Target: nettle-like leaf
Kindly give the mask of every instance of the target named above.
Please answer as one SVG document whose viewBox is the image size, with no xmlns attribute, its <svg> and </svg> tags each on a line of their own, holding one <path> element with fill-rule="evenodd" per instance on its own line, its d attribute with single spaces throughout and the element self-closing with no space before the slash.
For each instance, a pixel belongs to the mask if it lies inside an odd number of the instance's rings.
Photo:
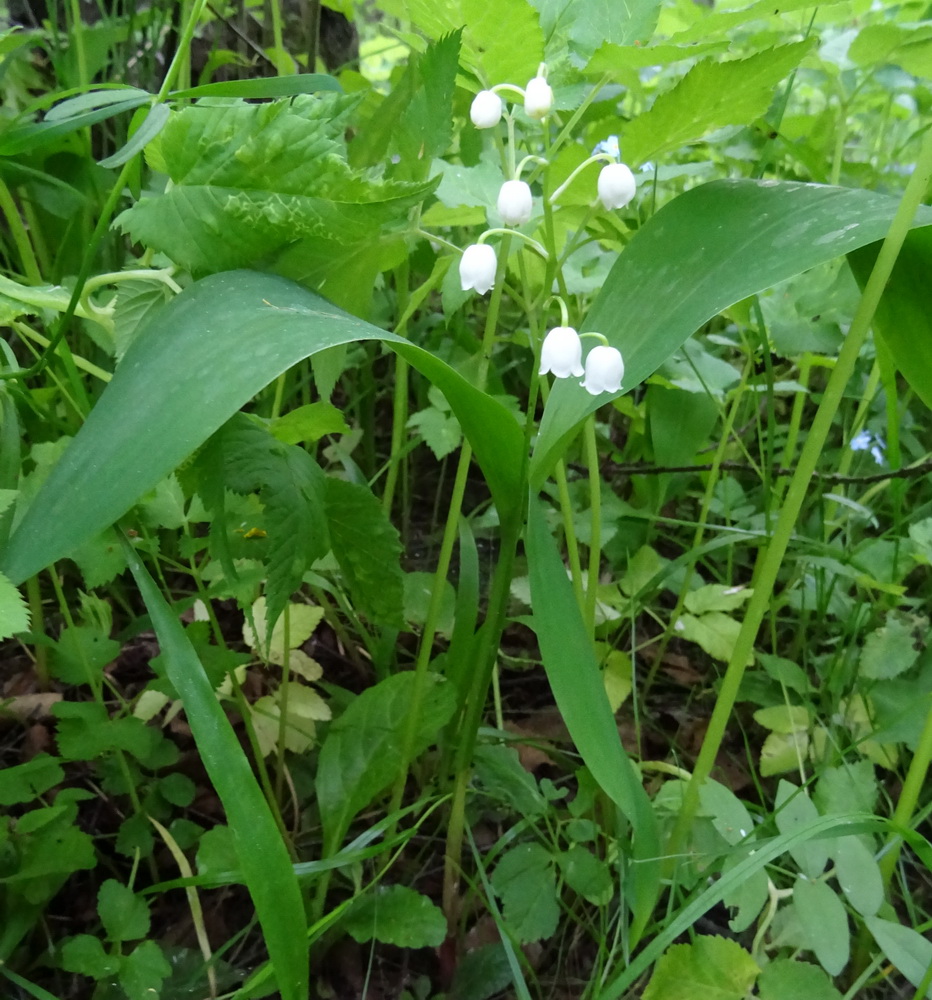
<svg viewBox="0 0 932 1000">
<path fill-rule="evenodd" d="M 913 623 L 892 611 L 887 615 L 885 624 L 868 635 L 862 648 L 859 660 L 859 671 L 862 676 L 871 679 L 889 679 L 897 676 L 911 668 L 917 661 L 919 653 L 915 646 Z"/>
<path fill-rule="evenodd" d="M 702 138 L 714 129 L 729 125 L 748 125 L 766 112 L 774 96 L 774 87 L 797 66 L 814 44 L 813 39 L 758 52 L 745 59 L 728 61 L 706 60 L 694 67 L 670 90 L 658 96 L 652 107 L 629 124 L 621 138 L 625 161 L 635 165 L 663 155 Z"/>
<path fill-rule="evenodd" d="M 402 548 L 398 531 L 390 522 L 381 504 L 367 487 L 347 481 L 328 477 L 326 481 L 325 503 L 333 551 L 351 594 L 359 610 L 378 624 L 400 627 L 404 626 L 404 577 L 400 562 Z M 374 552 L 378 552 L 378 558 L 371 557 Z"/>
<path fill-rule="evenodd" d="M 257 490 L 264 507 L 266 531 L 268 535 L 266 595 L 266 619 L 269 630 L 281 613 L 311 563 L 326 554 L 329 544 L 324 503 L 325 476 L 313 458 L 301 448 L 280 442 L 265 429 L 245 415 L 241 414 L 230 420 L 217 436 L 217 446 L 222 449 L 225 477 L 230 488 L 239 494 Z"/>
<path fill-rule="evenodd" d="M 759 973 L 759 967 L 750 954 L 735 941 L 717 936 L 697 936 L 693 943 L 672 946 L 662 956 L 643 995 L 644 1000 L 694 1000 L 697 996 L 709 1000 L 745 1000 Z"/>
<path fill-rule="evenodd" d="M 353 904 L 344 922 L 345 930 L 358 942 L 375 940 L 401 947 L 413 948 L 440 947 L 447 934 L 446 919 L 441 910 L 425 896 L 405 886 L 392 885 L 361 896 Z"/>
<path fill-rule="evenodd" d="M 432 183 L 384 182 L 371 173 L 354 170 L 346 161 L 342 135 L 355 99 L 326 93 L 257 105 L 239 101 L 226 104 L 200 104 L 173 114 L 160 135 L 146 149 L 150 165 L 168 175 L 173 184 L 162 196 L 144 198 L 119 216 L 116 223 L 135 240 L 163 252 L 185 268 L 202 275 L 256 263 L 293 244 L 321 239 L 346 247 L 371 244 L 375 232 L 404 218 L 407 210 L 432 190 Z"/>
<path fill-rule="evenodd" d="M 502 901 L 504 920 L 521 942 L 526 943 L 550 937 L 556 930 L 561 910 L 557 898 L 554 859 L 544 847 L 536 843 L 518 845 L 502 856 L 491 877 L 492 886 Z"/>
<path fill-rule="evenodd" d="M 17 589 L 7 577 L 0 572 L 0 638 L 7 638 L 19 632 L 25 631 L 29 628 L 30 616 L 28 606 Z"/>
</svg>

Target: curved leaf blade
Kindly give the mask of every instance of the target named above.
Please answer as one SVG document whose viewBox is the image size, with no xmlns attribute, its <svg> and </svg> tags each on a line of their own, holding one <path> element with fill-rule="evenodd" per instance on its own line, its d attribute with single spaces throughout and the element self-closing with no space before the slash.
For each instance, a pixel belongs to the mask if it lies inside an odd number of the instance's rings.
<svg viewBox="0 0 932 1000">
<path fill-rule="evenodd" d="M 692 189 L 667 204 L 638 231 L 612 269 L 580 330 L 603 332 L 625 357 L 626 369 L 621 392 L 627 392 L 651 374 L 704 323 L 734 303 L 805 270 L 884 238 L 900 200 L 873 192 L 820 185 L 769 181 L 725 180 Z M 557 380 L 546 407 L 531 467 L 531 481 L 538 489 L 583 419 L 615 396 L 591 396 L 572 379 Z M 922 207 L 913 225 L 932 226 L 932 208 Z"/>
<path fill-rule="evenodd" d="M 308 995 L 308 974 L 306 920 L 299 886 L 284 843 L 250 766 L 195 651 L 178 620 L 133 549 L 125 543 L 127 561 L 148 610 L 162 650 L 167 675 L 183 701 L 188 720 L 207 773 L 222 802 L 233 831 L 239 865 L 255 906 L 281 993 L 286 1000 L 304 1000 Z"/>
<path fill-rule="evenodd" d="M 29 508 L 0 558 L 3 570 L 12 581 L 20 582 L 118 520 L 143 493 L 155 486 L 259 391 L 293 365 L 322 349 L 357 340 L 383 340 L 443 391 L 471 443 L 503 520 L 518 510 L 523 436 L 519 424 L 502 404 L 472 386 L 454 370 L 423 349 L 348 314 L 286 278 L 250 271 L 235 271 L 211 276 L 193 284 L 161 311 L 134 342 L 94 409 Z"/>
</svg>

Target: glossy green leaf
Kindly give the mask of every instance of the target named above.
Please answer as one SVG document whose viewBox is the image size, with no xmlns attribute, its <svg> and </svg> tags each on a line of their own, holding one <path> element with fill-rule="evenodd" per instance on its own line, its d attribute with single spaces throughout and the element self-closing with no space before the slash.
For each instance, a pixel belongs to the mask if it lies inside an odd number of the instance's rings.
<svg viewBox="0 0 932 1000">
<path fill-rule="evenodd" d="M 523 436 L 519 424 L 502 404 L 482 393 L 444 363 L 404 339 L 348 315 L 316 295 L 281 277 L 248 271 L 219 274 L 197 282 L 166 306 L 133 344 L 85 424 L 41 488 L 0 558 L 3 571 L 15 582 L 22 581 L 114 523 L 144 493 L 174 469 L 233 414 L 279 374 L 320 349 L 357 340 L 383 339 L 442 390 L 469 438 L 503 520 L 515 514 L 521 494 L 520 476 Z"/>
<path fill-rule="evenodd" d="M 926 405 L 932 409 L 932 316 L 928 307 L 927 279 L 932 270 L 932 228 L 918 228 L 909 233 L 901 250 L 874 317 L 873 327 L 889 348 L 896 366 Z M 849 261 L 858 283 L 864 287 L 875 262 L 878 248 L 871 246 L 850 254 Z"/>
<path fill-rule="evenodd" d="M 542 504 L 534 498 L 529 507 L 526 545 L 535 629 L 548 678 L 562 716 L 582 758 L 596 780 L 631 823 L 633 830 L 633 856 L 636 862 L 630 870 L 633 893 L 629 898 L 637 927 L 644 927 L 659 894 L 659 857 L 661 849 L 653 808 L 623 748 L 601 675 L 564 566 L 549 529 Z"/>
<path fill-rule="evenodd" d="M 732 304 L 814 266 L 884 238 L 900 201 L 874 192 L 810 184 L 771 181 L 725 180 L 695 188 L 674 199 L 640 228 L 613 267 L 581 329 L 602 332 L 624 355 L 626 370 L 621 391 L 628 391 L 649 376 L 704 323 Z M 556 380 L 547 405 L 531 467 L 532 484 L 539 488 L 585 417 L 613 398 L 608 394 L 592 397 L 573 379 Z M 932 208 L 925 207 L 916 216 L 915 226 L 932 226 Z"/>
<path fill-rule="evenodd" d="M 308 969 L 303 901 L 287 850 L 248 761 L 181 624 L 131 547 L 126 545 L 127 559 L 161 645 L 165 672 L 184 703 L 186 714 L 206 771 L 224 807 L 233 832 L 239 864 L 255 906 L 271 961 L 275 967 L 279 991 L 285 1000 L 305 1000 L 308 995 Z"/>
</svg>

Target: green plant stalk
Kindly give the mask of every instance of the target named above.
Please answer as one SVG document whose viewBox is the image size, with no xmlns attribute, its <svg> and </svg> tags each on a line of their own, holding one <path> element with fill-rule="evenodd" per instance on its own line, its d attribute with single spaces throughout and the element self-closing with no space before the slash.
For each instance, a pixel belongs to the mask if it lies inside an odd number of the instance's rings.
<svg viewBox="0 0 932 1000">
<path fill-rule="evenodd" d="M 407 427 L 408 411 L 409 371 L 408 363 L 400 356 L 394 355 L 395 373 L 393 388 L 393 420 L 389 462 L 382 500 L 386 514 L 391 515 L 394 495 L 403 460 L 402 455 Z M 394 331 L 402 336 L 406 336 L 408 318 L 407 309 L 409 301 L 410 264 L 408 257 L 395 269 L 396 307 L 399 318 Z"/>
<path fill-rule="evenodd" d="M 288 719 L 288 698 L 290 675 L 290 654 L 291 650 L 290 641 L 291 636 L 290 621 L 290 605 L 286 604 L 283 613 L 283 644 L 285 661 L 282 665 L 282 675 L 279 692 L 278 707 L 279 705 L 278 750 L 275 790 L 277 800 L 281 803 L 284 789 L 286 738 Z"/>
<path fill-rule="evenodd" d="M 87 58 L 84 33 L 84 28 L 79 0 L 71 0 L 70 11 L 72 23 L 71 34 L 71 40 L 76 56 L 76 66 L 78 78 L 77 85 L 80 89 L 84 89 L 88 85 Z"/>
<path fill-rule="evenodd" d="M 870 331 L 870 325 L 912 221 L 932 178 L 932 131 L 927 131 L 918 160 L 859 302 L 853 321 L 827 385 L 792 478 L 770 543 L 760 554 L 753 593 L 723 679 L 717 700 L 668 847 L 671 862 L 682 849 L 698 806 L 700 788 L 710 775 L 735 703 L 747 660 L 751 656 L 759 629 L 767 611 L 780 569 L 808 489 L 847 385 L 855 369 L 857 359 Z"/>
<path fill-rule="evenodd" d="M 7 186 L 0 176 L 0 206 L 19 254 L 24 273 L 29 283 L 35 285 L 42 284 L 42 277 L 32 245 L 16 204 Z"/>
<path fill-rule="evenodd" d="M 601 481 L 595 427 L 595 418 L 594 414 L 585 421 L 584 435 L 589 476 L 590 498 L 590 531 L 588 576 L 583 617 L 591 638 L 595 639 L 595 625 L 596 601 L 601 563 Z"/>
<path fill-rule="evenodd" d="M 919 799 L 926 782 L 932 762 L 932 706 L 927 713 L 923 729 L 896 804 L 892 819 L 893 824 L 902 828 L 911 828 Z M 881 858 L 879 864 L 885 889 L 889 894 L 889 886 L 901 851 L 902 841 L 897 835 L 893 835 L 888 842 L 886 851 Z"/>
<path fill-rule="evenodd" d="M 44 619 L 41 595 L 38 576 L 33 576 L 27 581 L 26 588 L 31 620 L 31 631 L 35 633 L 44 632 Z M 48 664 L 48 649 L 43 643 L 36 643 L 33 648 L 35 659 L 35 668 L 40 690 L 45 691 L 49 690 L 50 684 L 50 676 Z"/>
<path fill-rule="evenodd" d="M 458 533 L 458 527 L 469 469 L 472 459 L 472 447 L 464 440 L 461 449 L 446 521 L 430 600 L 415 664 L 415 679 L 410 708 L 402 744 L 402 765 L 392 793 L 390 812 L 397 812 L 401 804 L 408 771 L 408 760 L 418 724 L 426 689 L 427 675 L 440 616 L 443 594 L 447 581 L 452 554 Z M 479 388 L 483 388 L 486 382 L 498 321 L 511 238 L 506 235 L 502 240 L 496 271 L 494 287 L 488 310 L 482 343 L 478 379 Z"/>
</svg>

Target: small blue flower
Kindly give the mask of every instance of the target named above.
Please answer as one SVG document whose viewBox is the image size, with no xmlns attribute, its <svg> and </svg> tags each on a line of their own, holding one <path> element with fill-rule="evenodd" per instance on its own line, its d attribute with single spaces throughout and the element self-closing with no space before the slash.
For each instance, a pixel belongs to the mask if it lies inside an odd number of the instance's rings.
<svg viewBox="0 0 932 1000">
<path fill-rule="evenodd" d="M 851 450 L 856 451 L 865 451 L 870 448 L 872 440 L 872 435 L 870 431 L 866 430 L 862 430 L 851 440 L 850 445 Z"/>
<path fill-rule="evenodd" d="M 878 435 L 866 429 L 859 432 L 851 441 L 849 446 L 854 451 L 869 451 L 877 465 L 885 465 L 885 453 L 886 445 L 884 440 Z"/>
<path fill-rule="evenodd" d="M 619 137 L 616 135 L 611 135 L 606 139 L 598 143 L 595 147 L 593 153 L 595 154 L 604 153 L 616 158 L 620 158 L 620 152 Z"/>
</svg>

